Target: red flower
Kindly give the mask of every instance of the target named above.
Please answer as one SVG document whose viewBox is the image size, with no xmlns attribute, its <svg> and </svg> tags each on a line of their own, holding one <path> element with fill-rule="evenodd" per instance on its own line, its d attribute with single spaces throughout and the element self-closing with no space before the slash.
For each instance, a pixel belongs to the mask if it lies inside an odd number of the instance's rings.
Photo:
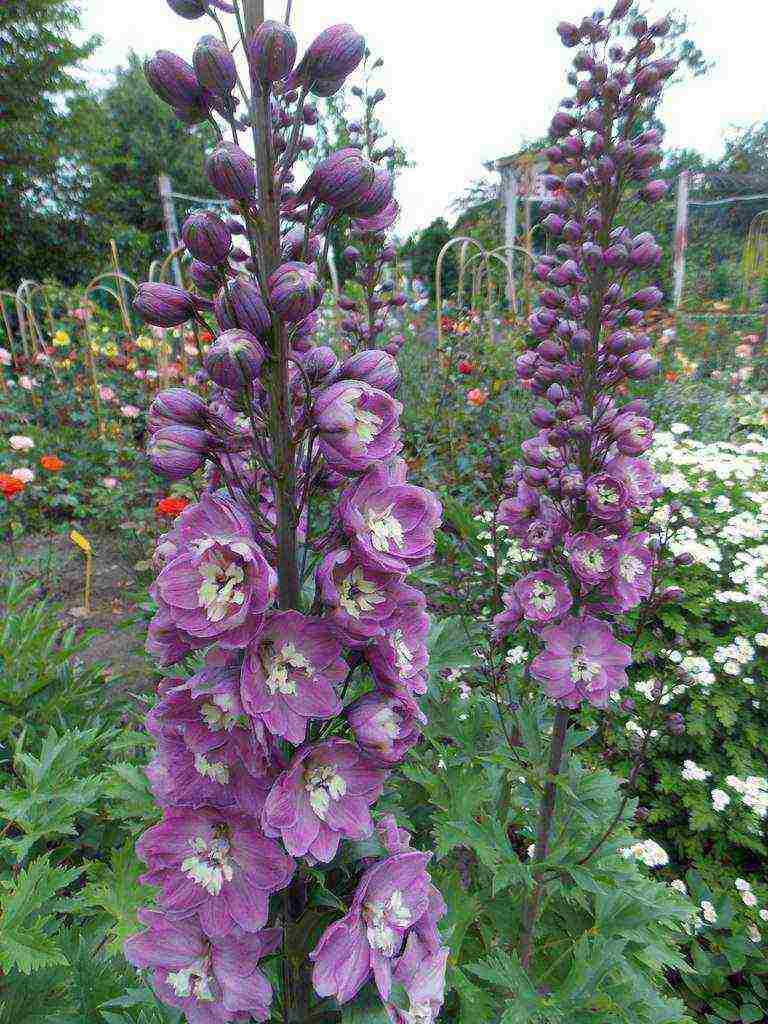
<svg viewBox="0 0 768 1024">
<path fill-rule="evenodd" d="M 23 482 L 9 474 L 0 473 L 0 491 L 8 500 L 25 490 L 25 485 Z"/>
<path fill-rule="evenodd" d="M 457 367 L 459 373 L 467 375 L 473 373 L 476 367 L 472 362 L 466 359 L 463 359 L 458 362 Z"/>
<path fill-rule="evenodd" d="M 46 455 L 40 459 L 40 466 L 50 472 L 57 472 L 64 468 L 65 463 L 58 456 Z"/>
<path fill-rule="evenodd" d="M 175 518 L 183 512 L 189 504 L 189 500 L 182 497 L 166 497 L 159 500 L 156 505 L 156 515 L 166 517 Z"/>
</svg>

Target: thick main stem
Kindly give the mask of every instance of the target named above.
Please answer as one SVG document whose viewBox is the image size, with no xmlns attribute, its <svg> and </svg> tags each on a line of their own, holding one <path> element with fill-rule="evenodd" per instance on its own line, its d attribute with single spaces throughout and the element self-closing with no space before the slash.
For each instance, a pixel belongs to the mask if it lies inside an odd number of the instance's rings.
<svg viewBox="0 0 768 1024">
<path fill-rule="evenodd" d="M 537 837 L 533 861 L 535 866 L 542 863 L 548 856 L 553 824 L 558 782 L 562 769 L 568 725 L 569 711 L 565 708 L 559 708 L 555 716 L 547 778 L 539 810 Z M 545 881 L 543 871 L 534 867 L 534 888 L 532 894 L 526 900 L 523 908 L 522 927 L 518 950 L 522 966 L 528 969 L 532 955 L 535 933 Z"/>
<path fill-rule="evenodd" d="M 270 410 L 270 427 L 277 521 L 276 532 L 276 555 L 280 609 L 299 609 L 300 590 L 296 535 L 298 518 L 296 487 L 296 451 L 293 438 L 292 401 L 289 378 L 290 343 L 283 322 L 272 311 L 273 365 Z M 259 216 L 261 226 L 260 253 L 251 253 L 255 261 L 261 260 L 262 278 L 265 282 L 281 262 L 280 241 L 280 198 L 273 142 L 269 92 L 252 74 L 250 114 L 252 122 L 257 171 Z M 299 959 L 290 947 L 290 935 L 296 931 L 292 926 L 302 918 L 308 903 L 304 876 L 298 872 L 284 899 L 283 1017 L 285 1024 L 305 1024 L 309 1019 L 311 1008 L 311 976 L 306 959 Z M 264 0 L 243 0 L 244 26 L 246 40 L 251 38 L 264 19 Z"/>
</svg>

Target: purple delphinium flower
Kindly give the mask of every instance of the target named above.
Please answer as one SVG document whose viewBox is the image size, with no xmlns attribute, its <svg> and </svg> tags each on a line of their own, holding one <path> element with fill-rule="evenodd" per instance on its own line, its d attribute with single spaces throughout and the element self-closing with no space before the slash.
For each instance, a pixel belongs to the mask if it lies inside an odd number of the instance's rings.
<svg viewBox="0 0 768 1024">
<path fill-rule="evenodd" d="M 346 709 L 346 716 L 357 742 L 363 751 L 374 759 L 388 765 L 394 765 L 403 761 L 409 751 L 421 738 L 421 727 L 427 720 L 414 699 L 403 695 L 378 694 L 374 692 L 361 696 Z"/>
<path fill-rule="evenodd" d="M 309 618 L 295 611 L 270 613 L 265 625 L 247 649 L 241 675 L 241 695 L 244 708 L 249 715 L 260 720 L 271 733 L 297 745 L 305 740 L 309 719 L 326 720 L 340 714 L 341 706 L 335 688 L 345 680 L 349 670 L 347 664 L 341 656 L 341 648 L 328 623 L 321 619 Z"/>
<path fill-rule="evenodd" d="M 357 839 L 368 838 L 374 831 L 369 809 L 382 792 L 387 771 L 373 762 L 354 744 L 346 740 L 334 738 L 325 742 L 299 750 L 288 767 L 275 781 L 267 798 L 262 815 L 262 827 L 267 836 L 280 837 L 289 853 L 294 856 L 310 855 L 320 862 L 329 862 L 335 856 L 342 838 Z"/>
<path fill-rule="evenodd" d="M 652 573 L 655 562 L 655 556 L 647 546 L 647 534 L 640 534 L 621 540 L 617 546 L 617 555 L 612 575 L 611 591 L 617 602 L 620 611 L 625 612 L 635 607 L 644 599 L 650 596 L 653 586 Z"/>
<path fill-rule="evenodd" d="M 125 956 L 135 967 L 150 970 L 152 988 L 163 1002 L 182 1010 L 190 1024 L 223 1024 L 230 1021 L 269 1020 L 272 997 L 271 986 L 257 965 L 260 959 L 275 951 L 281 942 L 281 929 L 267 929 L 253 934 L 238 930 L 212 941 L 206 936 L 196 918 L 180 919 L 161 911 L 142 909 L 138 913 L 139 920 L 148 929 L 129 938 L 124 945 Z"/>
<path fill-rule="evenodd" d="M 571 569 L 585 588 L 600 586 L 609 579 L 616 561 L 616 544 L 609 539 L 594 533 L 582 533 L 566 537 L 564 548 Z"/>
<path fill-rule="evenodd" d="M 558 624 L 544 628 L 540 634 L 546 649 L 534 659 L 530 667 L 531 674 L 545 685 L 550 697 L 568 707 L 577 708 L 584 699 L 598 707 L 606 707 L 610 692 L 622 689 L 627 681 L 625 670 L 632 658 L 631 648 L 615 639 L 608 624 L 589 615 L 577 618 L 572 616 Z"/>
<path fill-rule="evenodd" d="M 429 907 L 429 877 L 425 868 L 431 855 L 413 851 L 407 851 L 390 856 L 365 872 L 360 881 L 348 913 L 329 927 L 309 957 L 314 961 L 313 982 L 316 992 L 322 997 L 333 996 L 342 1004 L 354 998 L 373 972 L 381 999 L 388 1000 L 391 990 L 392 962 L 401 950 L 405 937 Z"/>
<path fill-rule="evenodd" d="M 256 932 L 267 923 L 270 894 L 286 887 L 293 873 L 294 863 L 273 840 L 264 837 L 254 819 L 239 812 L 204 807 L 197 810 L 177 808 L 167 810 L 162 821 L 145 832 L 136 846 L 137 853 L 151 869 L 141 878 L 143 882 L 161 887 L 160 902 L 164 908 L 182 916 L 197 915 L 203 930 L 211 938 L 230 934 L 238 926 L 248 932 Z"/>
<path fill-rule="evenodd" d="M 515 632 L 523 618 L 522 607 L 513 589 L 502 594 L 502 600 L 505 607 L 503 611 L 495 616 L 493 622 L 493 636 L 498 641 Z"/>
<path fill-rule="evenodd" d="M 339 549 L 328 554 L 317 569 L 316 578 L 323 601 L 331 611 L 330 620 L 341 637 L 351 644 L 365 643 L 373 637 L 382 635 L 386 621 L 392 616 L 407 590 L 397 576 L 372 569 L 360 563 L 348 549 Z"/>
<path fill-rule="evenodd" d="M 388 1002 L 385 1008 L 393 1024 L 435 1024 L 444 1001 L 446 967 L 450 950 L 444 946 L 433 951 L 423 944 L 416 934 L 410 934 L 403 954 L 399 959 L 393 975 L 395 981 L 403 985 L 409 997 L 409 1009 L 405 1010 Z"/>
<path fill-rule="evenodd" d="M 530 621 L 536 623 L 546 623 L 558 620 L 566 614 L 574 603 L 565 579 L 549 570 L 542 570 L 529 574 L 515 584 L 515 592 L 525 617 Z"/>
<path fill-rule="evenodd" d="M 585 492 L 588 510 L 597 521 L 609 523 L 621 517 L 627 509 L 630 503 L 626 486 L 623 482 L 605 473 L 601 472 L 593 475 L 586 482 Z"/>
<path fill-rule="evenodd" d="M 536 520 L 541 506 L 541 497 L 538 492 L 521 480 L 517 486 L 516 495 L 503 501 L 499 507 L 497 515 L 498 523 L 508 527 L 512 535 L 518 538 L 523 538 L 531 524 Z"/>
<path fill-rule="evenodd" d="M 608 474 L 623 484 L 633 507 L 643 509 L 649 507 L 654 498 L 659 497 L 661 490 L 657 475 L 646 460 L 625 456 L 617 456 L 606 462 L 603 468 L 604 472 Z"/>
<path fill-rule="evenodd" d="M 347 380 L 333 384 L 319 393 L 313 400 L 312 415 L 319 432 L 319 448 L 330 467 L 346 473 L 359 473 L 377 464 L 391 460 L 402 448 L 398 425 L 403 406 L 390 395 L 363 382 Z"/>
<path fill-rule="evenodd" d="M 430 620 L 426 610 L 426 599 L 421 592 L 403 584 L 401 598 L 395 610 L 384 626 L 384 635 L 375 639 L 371 645 L 363 649 L 363 655 L 371 668 L 377 685 L 386 690 L 407 695 L 426 692 L 425 670 L 429 659 L 426 641 L 429 630 Z"/>
<path fill-rule="evenodd" d="M 244 646 L 263 624 L 265 612 L 272 602 L 276 590 L 277 576 L 250 533 L 250 528 L 241 524 L 242 515 L 229 499 L 205 494 L 198 505 L 183 514 L 184 520 L 165 539 L 165 545 L 177 544 L 175 554 L 167 559 L 151 590 L 164 619 L 168 617 L 187 642 L 194 647 L 203 647 L 217 640 L 222 646 L 236 649 Z"/>
<path fill-rule="evenodd" d="M 350 485 L 341 497 L 339 505 L 340 521 L 352 551 L 362 564 L 371 568 L 401 574 L 406 573 L 430 558 L 434 550 L 434 532 L 440 522 L 442 508 L 437 498 L 428 490 L 405 483 L 405 463 L 399 463 L 392 467 L 377 467 L 368 471 L 359 481 Z"/>
<path fill-rule="evenodd" d="M 164 807 L 174 806 L 196 808 L 208 805 L 221 809 L 238 808 L 246 813 L 254 815 L 260 814 L 272 784 L 272 778 L 265 773 L 262 760 L 252 758 L 253 749 L 249 742 L 240 749 L 232 742 L 205 753 L 197 753 L 188 747 L 183 736 L 159 736 L 155 756 L 145 770 L 157 802 Z M 243 755 L 249 756 L 244 762 Z"/>
</svg>

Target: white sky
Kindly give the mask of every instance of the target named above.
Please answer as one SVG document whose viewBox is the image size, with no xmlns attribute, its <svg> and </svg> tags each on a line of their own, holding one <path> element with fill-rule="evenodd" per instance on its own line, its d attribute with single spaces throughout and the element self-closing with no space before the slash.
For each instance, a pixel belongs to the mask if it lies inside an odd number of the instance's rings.
<svg viewBox="0 0 768 1024">
<path fill-rule="evenodd" d="M 553 30 L 560 19 L 577 21 L 598 3 L 587 0 L 427 0 L 294 0 L 292 24 L 303 46 L 327 25 L 348 20 L 365 36 L 372 51 L 386 60 L 379 80 L 389 96 L 379 109 L 385 123 L 418 164 L 402 175 L 397 193 L 403 209 L 399 232 L 405 234 L 447 211 L 449 204 L 473 180 L 483 175 L 483 162 L 515 151 L 522 143 L 543 133 L 560 97 L 568 92 L 565 80 L 569 56 Z M 715 158 L 723 149 L 723 138 L 730 127 L 768 120 L 765 47 L 768 36 L 768 3 L 764 0 L 670 0 L 670 4 L 657 0 L 650 6 L 660 17 L 672 4 L 688 11 L 694 39 L 717 65 L 706 77 L 672 89 L 662 111 L 671 147 L 694 147 Z M 105 43 L 90 61 L 94 71 L 107 70 L 121 62 L 131 47 L 143 55 L 160 48 L 173 49 L 188 60 L 197 38 L 210 30 L 208 19 L 191 22 L 176 17 L 162 0 L 82 0 L 85 29 L 103 35 Z M 266 0 L 267 16 L 279 19 L 284 15 L 285 0 Z"/>
</svg>

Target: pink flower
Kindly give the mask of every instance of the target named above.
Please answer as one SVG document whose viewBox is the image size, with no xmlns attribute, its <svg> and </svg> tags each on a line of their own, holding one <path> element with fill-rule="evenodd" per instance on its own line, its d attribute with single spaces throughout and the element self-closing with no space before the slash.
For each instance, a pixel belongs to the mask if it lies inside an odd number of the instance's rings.
<svg viewBox="0 0 768 1024">
<path fill-rule="evenodd" d="M 119 482 L 116 478 L 112 477 L 104 477 L 101 482 L 104 487 L 111 490 L 119 486 Z"/>
<path fill-rule="evenodd" d="M 609 624 L 588 615 L 578 618 L 571 616 L 559 624 L 547 627 L 540 634 L 546 645 L 545 650 L 535 658 L 530 667 L 531 674 L 545 685 L 550 697 L 568 707 L 575 708 L 585 699 L 597 707 L 606 707 L 610 691 L 623 689 L 627 681 L 625 669 L 632 660 L 631 648 L 615 639 Z"/>
<path fill-rule="evenodd" d="M 114 400 L 116 396 L 114 390 L 106 386 L 101 386 L 99 389 L 99 396 L 102 401 L 108 402 Z"/>
<path fill-rule="evenodd" d="M 0 365 L 10 366 L 12 362 L 12 356 L 11 352 L 4 348 L 0 347 Z"/>
<path fill-rule="evenodd" d="M 35 443 L 31 437 L 23 435 L 14 435 L 9 440 L 9 444 L 12 449 L 16 451 L 21 451 L 25 452 L 29 451 L 35 447 Z"/>
<path fill-rule="evenodd" d="M 31 469 L 24 467 L 20 467 L 13 470 L 11 474 L 14 478 L 25 484 L 30 483 L 35 479 L 35 474 Z"/>
<path fill-rule="evenodd" d="M 120 406 L 121 413 L 126 417 L 130 419 L 133 419 L 139 416 L 141 411 L 138 407 L 128 404 Z"/>
<path fill-rule="evenodd" d="M 38 386 L 38 382 L 33 378 L 26 375 L 23 375 L 18 378 L 18 382 L 20 387 L 25 390 L 30 390 Z"/>
</svg>

